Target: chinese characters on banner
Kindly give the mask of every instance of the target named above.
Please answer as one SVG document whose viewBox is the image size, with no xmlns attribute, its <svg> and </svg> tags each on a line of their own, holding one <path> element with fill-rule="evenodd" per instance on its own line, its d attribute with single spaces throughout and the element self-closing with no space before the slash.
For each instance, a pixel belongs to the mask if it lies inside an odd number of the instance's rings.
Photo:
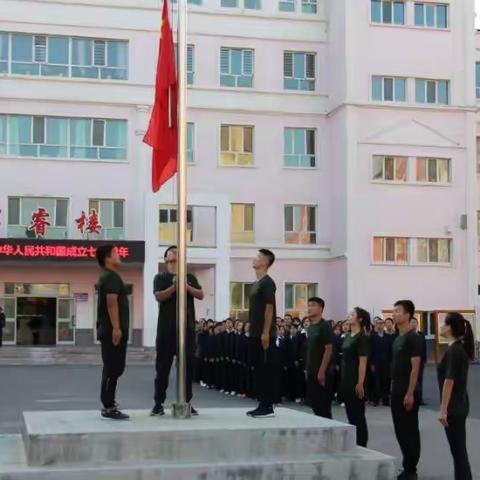
<svg viewBox="0 0 480 480">
<path fill-rule="evenodd" d="M 35 257 L 72 259 L 76 258 L 95 259 L 96 247 L 92 246 L 70 245 L 22 245 L 11 243 L 0 244 L 0 257 Z M 124 259 L 129 257 L 130 251 L 128 247 L 118 246 L 117 251 L 119 256 Z"/>
<path fill-rule="evenodd" d="M 99 217 L 98 213 L 96 209 L 92 209 L 87 219 L 86 211 L 82 211 L 79 218 L 75 219 L 75 223 L 77 224 L 77 228 L 83 236 L 87 232 L 87 237 L 91 234 L 99 235 L 101 231 L 102 227 L 99 221 Z"/>
<path fill-rule="evenodd" d="M 31 217 L 32 223 L 27 229 L 34 232 L 36 238 L 44 238 L 46 233 L 47 227 L 51 225 L 48 221 L 49 216 L 50 216 L 46 209 L 42 207 L 39 207 L 38 210 L 33 212 Z"/>
</svg>

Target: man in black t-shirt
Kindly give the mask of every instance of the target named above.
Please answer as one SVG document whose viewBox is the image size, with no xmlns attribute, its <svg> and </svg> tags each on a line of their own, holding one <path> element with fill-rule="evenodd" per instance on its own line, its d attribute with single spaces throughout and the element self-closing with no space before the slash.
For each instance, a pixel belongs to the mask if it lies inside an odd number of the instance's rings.
<svg viewBox="0 0 480 480">
<path fill-rule="evenodd" d="M 113 245 L 105 245 L 97 248 L 96 255 L 97 260 L 102 269 L 99 279 L 96 285 L 97 297 L 97 337 L 101 344 L 103 368 L 101 387 L 101 400 L 104 408 L 100 414 L 105 418 L 117 420 L 126 420 L 130 417 L 120 411 L 115 400 L 116 388 L 118 379 L 123 373 L 125 369 L 127 345 L 129 329 L 129 307 L 126 287 L 118 272 L 121 262 L 116 249 Z"/>
<path fill-rule="evenodd" d="M 411 328 L 411 321 L 415 312 L 415 305 L 409 300 L 400 300 L 394 306 L 394 312 L 393 316 L 394 322 L 399 332 L 393 343 L 392 364 L 392 390 L 391 409 L 395 432 L 399 444 L 403 455 L 403 471 L 398 478 L 404 480 L 417 480 L 417 467 L 420 456 L 420 439 L 418 413 L 419 408 L 418 383 L 422 351 L 422 344 L 420 336 Z"/>
<path fill-rule="evenodd" d="M 151 412 L 151 416 L 164 416 L 164 405 L 169 377 L 173 359 L 177 352 L 177 284 L 176 280 L 177 264 L 177 250 L 175 246 L 170 246 L 165 252 L 164 257 L 166 272 L 157 274 L 154 279 L 153 292 L 159 305 L 159 311 L 157 327 L 156 350 L 156 371 L 154 401 L 154 406 Z M 205 297 L 202 289 L 194 275 L 187 274 L 187 324 L 186 347 L 186 401 L 190 403 L 192 396 L 192 389 L 195 343 L 195 321 L 194 298 L 201 300 Z M 191 413 L 196 416 L 197 411 L 192 408 Z"/>
<path fill-rule="evenodd" d="M 266 249 L 261 249 L 252 263 L 258 280 L 251 286 L 249 301 L 250 301 L 249 316 L 250 328 L 249 332 L 252 339 L 252 359 L 255 371 L 255 382 L 259 406 L 254 410 L 246 413 L 249 417 L 274 417 L 273 404 L 277 395 L 279 372 L 276 371 L 279 365 L 278 349 L 275 342 L 275 330 L 276 304 L 275 300 L 276 286 L 272 278 L 268 275 L 268 271 L 275 259 L 274 253 Z"/>
</svg>

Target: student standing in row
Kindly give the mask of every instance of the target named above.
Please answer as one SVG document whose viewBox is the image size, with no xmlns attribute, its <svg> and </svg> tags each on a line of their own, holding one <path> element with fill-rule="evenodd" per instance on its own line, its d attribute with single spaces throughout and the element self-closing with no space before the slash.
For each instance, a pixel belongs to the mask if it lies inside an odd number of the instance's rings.
<svg viewBox="0 0 480 480">
<path fill-rule="evenodd" d="M 419 408 L 419 401 L 417 389 L 422 352 L 422 342 L 420 336 L 412 329 L 411 322 L 415 312 L 415 306 L 411 300 L 401 300 L 395 303 L 393 317 L 395 325 L 400 333 L 395 339 L 393 345 L 392 370 L 392 390 L 391 409 L 395 433 L 403 455 L 403 470 L 398 477 L 399 480 L 417 480 L 417 467 L 420 456 L 420 438 L 418 414 Z"/>
<path fill-rule="evenodd" d="M 250 289 L 250 307 L 249 311 L 250 333 L 252 340 L 252 359 L 255 375 L 255 386 L 259 403 L 257 409 L 247 412 L 248 416 L 256 418 L 273 417 L 274 413 L 273 404 L 277 395 L 277 380 L 278 376 L 276 370 L 279 364 L 278 355 L 278 349 L 275 342 L 276 330 L 275 320 L 276 316 L 276 302 L 275 298 L 276 286 L 273 280 L 267 273 L 274 262 L 275 256 L 270 250 L 260 249 L 253 262 L 253 266 L 257 279 Z"/>
<path fill-rule="evenodd" d="M 342 345 L 341 392 L 342 398 L 345 404 L 347 417 L 350 424 L 356 426 L 357 443 L 359 446 L 366 447 L 368 442 L 368 431 L 365 413 L 365 383 L 370 345 L 370 340 L 365 331 L 370 325 L 370 314 L 362 308 L 356 307 L 349 315 L 348 320 L 352 331 L 346 335 Z"/>
<path fill-rule="evenodd" d="M 438 367 L 438 378 L 441 395 L 441 404 L 439 416 L 440 423 L 444 426 L 454 462 L 455 480 L 472 480 L 472 475 L 466 445 L 466 421 L 469 411 L 469 399 L 467 391 L 467 383 L 469 363 L 474 357 L 474 339 L 470 323 L 459 313 L 453 312 L 447 314 L 444 324 L 441 329 L 441 335 L 447 339 L 449 345 Z"/>
<path fill-rule="evenodd" d="M 329 324 L 322 317 L 325 305 L 324 300 L 317 297 L 309 298 L 308 305 L 308 309 L 310 324 L 307 334 L 307 347 L 306 360 L 307 382 L 307 397 L 309 400 L 313 411 L 315 415 L 332 419 L 332 411 L 331 406 L 332 400 L 328 376 L 327 374 L 333 351 L 333 333 Z"/>
<path fill-rule="evenodd" d="M 101 386 L 101 400 L 103 407 L 101 413 L 102 417 L 114 420 L 128 420 L 129 416 L 120 411 L 116 402 L 116 390 L 118 378 L 125 372 L 126 357 L 129 328 L 129 307 L 126 287 L 118 272 L 121 262 L 116 249 L 113 245 L 105 245 L 97 248 L 96 253 L 96 258 L 102 270 L 96 286 L 97 296 L 97 337 L 101 344 L 103 367 Z"/>
</svg>

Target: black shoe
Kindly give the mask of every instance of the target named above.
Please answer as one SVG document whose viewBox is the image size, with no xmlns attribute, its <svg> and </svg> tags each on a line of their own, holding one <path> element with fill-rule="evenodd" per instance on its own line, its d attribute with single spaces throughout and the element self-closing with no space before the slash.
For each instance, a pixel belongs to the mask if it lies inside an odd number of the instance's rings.
<svg viewBox="0 0 480 480">
<path fill-rule="evenodd" d="M 249 417 L 256 418 L 271 418 L 275 416 L 275 415 L 274 411 L 272 407 L 260 407 L 258 408 L 252 412 L 251 411 Z"/>
<path fill-rule="evenodd" d="M 126 414 L 122 412 L 116 407 L 114 405 L 114 407 L 102 409 L 101 414 L 102 417 L 107 419 L 118 420 L 128 420 L 130 419 L 129 415 Z"/>
<path fill-rule="evenodd" d="M 417 473 L 403 471 L 398 475 L 397 480 L 417 480 L 418 478 L 418 477 Z"/>
<path fill-rule="evenodd" d="M 164 416 L 165 414 L 164 407 L 161 405 L 157 406 L 156 404 L 152 409 L 150 413 L 150 416 Z"/>
<path fill-rule="evenodd" d="M 199 414 L 199 412 L 193 407 L 191 407 L 191 416 L 198 416 Z"/>
</svg>

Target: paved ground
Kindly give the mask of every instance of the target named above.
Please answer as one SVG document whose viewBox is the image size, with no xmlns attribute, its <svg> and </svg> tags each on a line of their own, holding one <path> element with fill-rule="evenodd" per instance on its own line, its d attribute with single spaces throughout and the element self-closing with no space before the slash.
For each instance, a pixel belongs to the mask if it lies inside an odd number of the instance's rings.
<svg viewBox="0 0 480 480">
<path fill-rule="evenodd" d="M 57 410 L 94 409 L 98 407 L 97 399 L 100 368 L 95 366 L 0 366 L 0 433 L 20 433 L 22 412 L 28 410 Z M 430 405 L 421 411 L 422 457 L 420 468 L 422 479 L 449 480 L 453 478 L 451 459 L 444 433 L 437 421 L 438 396 L 434 368 L 428 368 L 425 381 L 426 398 Z M 130 366 L 125 376 L 120 382 L 119 399 L 124 408 L 147 408 L 151 406 L 152 384 L 153 371 L 151 365 Z M 394 436 L 389 409 L 382 407 L 368 409 L 368 418 L 370 434 L 369 447 L 399 457 L 399 451 Z M 477 452 L 480 441 L 480 366 L 473 366 L 471 370 L 470 385 L 472 412 L 469 423 L 469 448 L 473 470 L 478 475 L 475 479 L 480 479 L 480 457 Z M 199 408 L 212 407 L 243 407 L 247 409 L 252 405 L 251 401 L 228 397 L 217 392 L 195 387 L 195 406 Z M 336 407 L 334 413 L 335 419 L 346 420 L 343 408 Z M 174 398 L 175 392 L 173 384 L 170 389 L 170 399 Z M 292 408 L 306 408 L 291 405 Z"/>
</svg>

